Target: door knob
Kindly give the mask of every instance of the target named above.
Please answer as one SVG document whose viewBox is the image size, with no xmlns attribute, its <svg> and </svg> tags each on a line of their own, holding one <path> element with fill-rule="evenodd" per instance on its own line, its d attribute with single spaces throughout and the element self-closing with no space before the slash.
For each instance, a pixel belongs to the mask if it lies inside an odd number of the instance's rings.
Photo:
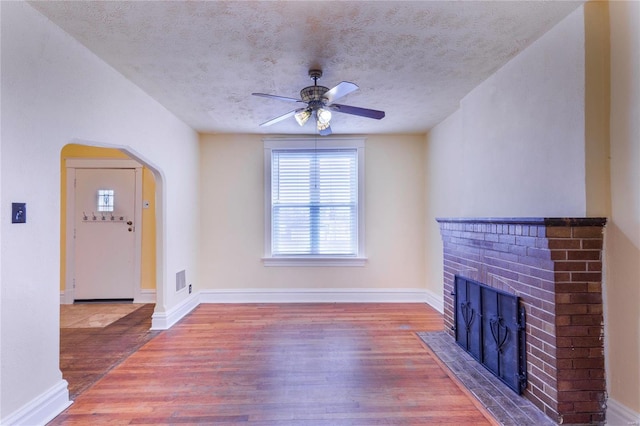
<svg viewBox="0 0 640 426">
<path fill-rule="evenodd" d="M 128 230 L 130 232 L 132 232 L 133 228 L 131 227 L 129 227 Z"/>
<path fill-rule="evenodd" d="M 126 225 L 130 225 L 129 226 L 133 224 L 133 223 L 134 222 L 130 221 L 125 222 L 128 224 Z"/>
</svg>

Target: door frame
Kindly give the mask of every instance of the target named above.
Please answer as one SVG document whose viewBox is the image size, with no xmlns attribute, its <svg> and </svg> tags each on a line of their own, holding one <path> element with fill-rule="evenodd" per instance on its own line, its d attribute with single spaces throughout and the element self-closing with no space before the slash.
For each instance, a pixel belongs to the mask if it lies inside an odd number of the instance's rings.
<svg viewBox="0 0 640 426">
<path fill-rule="evenodd" d="M 73 305 L 75 289 L 74 281 L 75 277 L 75 240 L 74 236 L 75 222 L 75 189 L 76 169 L 134 169 L 135 174 L 134 219 L 136 230 L 134 234 L 134 303 L 142 303 L 141 274 L 142 228 L 142 176 L 143 166 L 135 160 L 129 159 L 115 159 L 97 158 L 93 159 L 83 158 L 65 158 L 66 176 L 66 245 L 65 249 L 66 257 L 66 265 L 64 298 L 63 303 Z"/>
</svg>

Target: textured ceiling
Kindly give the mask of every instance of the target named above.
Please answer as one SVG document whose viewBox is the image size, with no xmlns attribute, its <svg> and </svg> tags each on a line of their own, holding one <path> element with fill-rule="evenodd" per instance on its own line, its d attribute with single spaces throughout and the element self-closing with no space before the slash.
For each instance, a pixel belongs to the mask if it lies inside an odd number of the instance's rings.
<svg viewBox="0 0 640 426">
<path fill-rule="evenodd" d="M 354 82 L 361 88 L 341 99 L 338 103 L 387 111 L 381 121 L 335 113 L 332 123 L 333 134 L 381 133 L 423 133 L 453 112 L 467 93 L 566 16 L 582 2 L 554 1 L 413 1 L 215 1 L 83 2 L 33 1 L 29 3 L 199 132 L 296 134 L 315 132 L 312 123 L 300 128 L 292 117 L 268 127 L 259 127 L 260 123 L 295 108 L 297 104 L 251 96 L 252 91 L 298 98 L 300 89 L 313 83 L 308 76 L 309 68 L 321 68 L 325 73 L 318 83 L 330 88 L 342 81 Z"/>
</svg>

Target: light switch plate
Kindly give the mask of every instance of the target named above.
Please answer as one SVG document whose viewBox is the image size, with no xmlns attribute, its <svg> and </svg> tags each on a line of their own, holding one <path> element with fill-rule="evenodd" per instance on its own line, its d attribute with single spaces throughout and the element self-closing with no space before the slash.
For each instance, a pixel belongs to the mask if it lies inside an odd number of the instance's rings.
<svg viewBox="0 0 640 426">
<path fill-rule="evenodd" d="M 26 203 L 12 203 L 12 223 L 26 223 Z"/>
</svg>

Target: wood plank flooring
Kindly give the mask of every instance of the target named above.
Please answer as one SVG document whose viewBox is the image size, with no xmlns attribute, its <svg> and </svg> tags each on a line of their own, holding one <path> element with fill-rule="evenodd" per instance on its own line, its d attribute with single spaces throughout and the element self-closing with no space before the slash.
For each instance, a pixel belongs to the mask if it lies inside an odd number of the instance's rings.
<svg viewBox="0 0 640 426">
<path fill-rule="evenodd" d="M 87 327 L 84 323 L 77 327 L 73 326 L 73 320 L 68 320 L 68 326 L 60 329 L 60 368 L 63 374 L 63 378 L 69 382 L 68 389 L 72 400 L 95 383 L 109 371 L 160 332 L 150 330 L 151 318 L 154 308 L 154 304 L 141 305 L 133 312 L 103 327 Z M 100 313 L 91 322 L 99 323 L 99 317 L 108 305 L 82 305 L 82 309 Z M 113 315 L 121 310 L 115 307 Z"/>
<path fill-rule="evenodd" d="M 442 316 L 425 304 L 283 304 L 226 305 L 206 304 L 200 306 L 174 327 L 159 334 L 78 397 L 73 405 L 50 423 L 54 425 L 75 424 L 81 425 L 176 424 L 324 425 L 428 425 L 432 424 L 479 425 L 495 424 L 493 420 L 477 408 L 471 398 L 443 369 L 414 332 L 442 330 Z"/>
<path fill-rule="evenodd" d="M 143 304 L 125 303 L 76 303 L 72 304 L 60 304 L 60 328 L 65 329 L 90 328 L 103 328 L 122 318 L 143 306 Z"/>
</svg>

